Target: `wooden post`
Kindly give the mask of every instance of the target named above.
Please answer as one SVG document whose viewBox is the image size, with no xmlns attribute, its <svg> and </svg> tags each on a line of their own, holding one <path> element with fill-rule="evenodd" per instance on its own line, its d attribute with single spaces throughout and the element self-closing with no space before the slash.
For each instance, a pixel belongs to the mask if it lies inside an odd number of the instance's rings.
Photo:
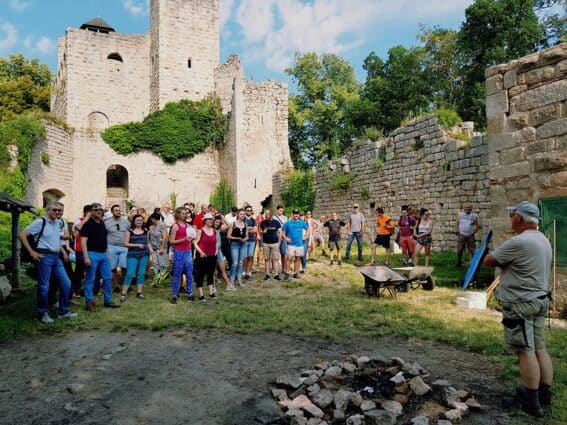
<svg viewBox="0 0 567 425">
<path fill-rule="evenodd" d="M 18 288 L 21 283 L 21 274 L 20 251 L 21 247 L 20 242 L 18 238 L 19 229 L 20 225 L 20 211 L 16 210 L 12 210 L 11 231 L 11 247 L 13 263 L 13 281 L 12 283 L 14 288 Z"/>
</svg>

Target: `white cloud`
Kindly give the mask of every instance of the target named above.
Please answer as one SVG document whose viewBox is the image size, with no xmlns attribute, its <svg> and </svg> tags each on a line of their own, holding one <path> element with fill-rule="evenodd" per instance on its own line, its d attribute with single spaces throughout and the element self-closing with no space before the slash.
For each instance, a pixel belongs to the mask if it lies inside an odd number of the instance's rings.
<svg viewBox="0 0 567 425">
<path fill-rule="evenodd" d="M 43 36 L 38 39 L 35 43 L 32 36 L 27 36 L 22 43 L 25 48 L 32 51 L 43 54 L 47 54 L 51 52 L 56 49 L 56 43 L 52 40 L 47 37 Z"/>
<path fill-rule="evenodd" d="M 5 36 L 4 38 L 0 38 L 0 49 L 9 49 L 16 44 L 17 38 L 17 32 L 15 26 L 7 22 L 0 24 L 0 32 L 4 32 Z"/>
<path fill-rule="evenodd" d="M 222 31 L 224 27 L 228 21 L 231 16 L 234 3 L 234 0 L 220 0 L 220 27 Z"/>
<path fill-rule="evenodd" d="M 417 23 L 433 17 L 439 19 L 444 16 L 464 10 L 474 0 L 430 0 L 425 2 L 421 0 L 398 0 L 394 2 L 387 0 L 358 0 L 354 3 L 350 0 L 315 0 L 308 2 L 304 0 L 241 0 L 236 12 L 236 23 L 242 32 L 247 60 L 263 58 L 268 68 L 280 72 L 291 63 L 294 52 L 313 51 L 319 53 L 325 52 L 342 54 L 367 42 L 368 35 L 372 29 L 380 25 L 401 20 L 407 21 L 409 16 Z"/>
<path fill-rule="evenodd" d="M 147 14 L 149 9 L 149 0 L 123 0 L 123 6 L 131 15 L 136 16 L 143 14 Z"/>
<path fill-rule="evenodd" d="M 25 9 L 31 5 L 31 2 L 22 0 L 10 0 L 10 6 L 12 9 L 20 11 Z"/>
</svg>

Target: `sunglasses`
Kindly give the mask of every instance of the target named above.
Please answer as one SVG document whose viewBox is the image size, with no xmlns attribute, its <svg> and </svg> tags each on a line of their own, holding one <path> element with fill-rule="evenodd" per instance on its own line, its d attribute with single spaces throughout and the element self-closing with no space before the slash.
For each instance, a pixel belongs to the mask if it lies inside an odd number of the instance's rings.
<svg viewBox="0 0 567 425">
<path fill-rule="evenodd" d="M 53 209 L 52 207 L 51 211 L 56 212 L 61 212 L 64 210 L 60 209 Z"/>
</svg>

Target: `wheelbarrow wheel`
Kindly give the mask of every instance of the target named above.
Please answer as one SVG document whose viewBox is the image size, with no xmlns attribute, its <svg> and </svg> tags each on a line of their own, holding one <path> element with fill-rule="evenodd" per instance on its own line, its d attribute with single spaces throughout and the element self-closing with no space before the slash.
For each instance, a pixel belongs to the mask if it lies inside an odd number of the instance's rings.
<svg viewBox="0 0 567 425">
<path fill-rule="evenodd" d="M 423 290 L 425 290 L 429 291 L 433 290 L 435 286 L 435 281 L 434 283 L 433 277 L 429 276 L 422 282 L 422 286 Z"/>
</svg>

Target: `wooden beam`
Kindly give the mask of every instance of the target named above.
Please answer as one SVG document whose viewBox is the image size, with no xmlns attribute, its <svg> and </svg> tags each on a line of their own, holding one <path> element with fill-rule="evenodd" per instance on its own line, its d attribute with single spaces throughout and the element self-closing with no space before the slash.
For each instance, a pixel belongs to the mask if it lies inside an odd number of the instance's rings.
<svg viewBox="0 0 567 425">
<path fill-rule="evenodd" d="M 500 276 L 497 276 L 488 288 L 487 291 L 486 295 L 486 299 L 489 300 L 493 293 L 496 288 L 500 282 Z"/>
</svg>

